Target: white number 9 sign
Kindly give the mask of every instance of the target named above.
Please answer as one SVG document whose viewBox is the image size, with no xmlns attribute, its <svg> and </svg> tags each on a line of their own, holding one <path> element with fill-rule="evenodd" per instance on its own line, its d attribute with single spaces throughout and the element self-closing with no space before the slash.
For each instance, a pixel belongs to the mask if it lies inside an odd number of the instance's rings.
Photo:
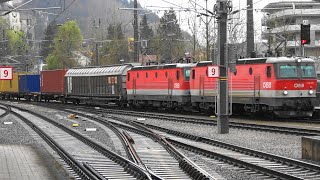
<svg viewBox="0 0 320 180">
<path fill-rule="evenodd" d="M 0 80 L 12 80 L 13 78 L 13 68 L 11 67 L 0 67 Z"/>
<path fill-rule="evenodd" d="M 219 70 L 219 66 L 208 66 L 208 77 L 217 78 L 221 77 L 220 76 Z"/>
</svg>

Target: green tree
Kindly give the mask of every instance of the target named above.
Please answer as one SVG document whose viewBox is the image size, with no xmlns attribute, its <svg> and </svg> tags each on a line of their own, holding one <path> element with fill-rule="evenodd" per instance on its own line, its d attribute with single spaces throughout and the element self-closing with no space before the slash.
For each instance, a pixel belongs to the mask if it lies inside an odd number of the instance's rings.
<svg viewBox="0 0 320 180">
<path fill-rule="evenodd" d="M 115 25 L 109 25 L 108 28 L 108 32 L 107 36 L 108 40 L 111 40 L 104 45 L 102 49 L 102 54 L 104 54 L 104 56 L 100 58 L 100 61 L 101 65 L 118 64 L 120 63 L 119 60 L 124 59 L 124 60 L 128 59 L 128 45 L 122 29 L 122 24 L 119 24 Z"/>
<path fill-rule="evenodd" d="M 160 20 L 160 25 L 158 26 L 157 33 L 158 34 L 157 41 L 161 41 L 157 43 L 159 51 L 159 55 L 161 56 L 161 59 L 170 60 L 184 56 L 184 52 L 185 46 L 183 41 L 181 41 L 183 38 L 181 30 L 179 25 L 177 19 L 175 12 L 171 10 L 165 12 L 163 16 Z"/>
<path fill-rule="evenodd" d="M 154 43 L 154 33 L 152 29 L 153 28 L 150 28 L 148 24 L 147 17 L 148 16 L 144 15 L 141 21 L 140 26 L 140 39 L 142 40 L 146 40 L 148 44 L 146 50 L 143 52 L 149 54 L 153 54 L 154 52 L 154 48 L 152 48 L 152 47 Z"/>
<path fill-rule="evenodd" d="M 48 69 L 55 69 L 70 68 L 75 66 L 78 65 L 76 61 L 72 58 L 72 51 L 76 51 L 80 49 L 83 41 L 83 37 L 81 33 L 80 29 L 76 21 L 68 21 L 63 25 L 58 28 L 58 31 L 53 41 L 54 43 L 54 48 L 52 53 L 47 56 L 46 60 L 46 64 L 47 62 Z"/>
<path fill-rule="evenodd" d="M 21 55 L 25 53 L 29 48 L 29 47 L 26 41 L 25 40 L 25 33 L 21 31 L 9 30 L 8 29 L 7 33 L 9 45 L 10 53 L 12 55 Z"/>
</svg>

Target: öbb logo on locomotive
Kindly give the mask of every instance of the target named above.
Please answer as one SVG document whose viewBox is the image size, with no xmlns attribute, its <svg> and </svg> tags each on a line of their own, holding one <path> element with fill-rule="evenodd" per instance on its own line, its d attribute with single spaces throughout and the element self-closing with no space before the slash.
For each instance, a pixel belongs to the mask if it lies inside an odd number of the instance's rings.
<svg viewBox="0 0 320 180">
<path fill-rule="evenodd" d="M 294 86 L 294 88 L 304 88 L 304 84 L 302 83 L 295 83 Z"/>
<path fill-rule="evenodd" d="M 174 87 L 175 89 L 179 89 L 180 87 L 180 83 L 174 83 Z"/>
<path fill-rule="evenodd" d="M 270 82 L 263 82 L 263 88 L 268 89 L 270 89 L 272 87 L 272 83 Z"/>
</svg>

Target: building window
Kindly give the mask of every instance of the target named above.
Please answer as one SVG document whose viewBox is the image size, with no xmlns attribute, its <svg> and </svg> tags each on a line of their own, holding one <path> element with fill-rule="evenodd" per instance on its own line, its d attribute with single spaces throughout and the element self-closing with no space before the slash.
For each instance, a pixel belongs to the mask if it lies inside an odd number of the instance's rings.
<svg viewBox="0 0 320 180">
<path fill-rule="evenodd" d="M 146 72 L 146 78 L 148 78 L 148 72 Z"/>
<path fill-rule="evenodd" d="M 156 78 L 158 78 L 158 72 L 156 72 L 155 75 Z"/>
<path fill-rule="evenodd" d="M 192 72 L 192 79 L 195 79 L 195 69 L 193 69 Z"/>
</svg>

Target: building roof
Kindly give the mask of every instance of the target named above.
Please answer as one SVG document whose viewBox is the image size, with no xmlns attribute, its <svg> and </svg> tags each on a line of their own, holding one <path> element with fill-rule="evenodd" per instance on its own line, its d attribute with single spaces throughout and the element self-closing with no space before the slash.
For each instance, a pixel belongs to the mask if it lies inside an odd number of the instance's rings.
<svg viewBox="0 0 320 180">
<path fill-rule="evenodd" d="M 94 76 L 110 76 L 125 75 L 127 70 L 131 69 L 132 66 L 130 65 L 121 65 L 123 66 L 119 66 L 101 67 L 85 68 L 73 69 L 69 69 L 66 74 L 65 76 L 68 77 L 75 77 Z"/>
<path fill-rule="evenodd" d="M 320 2 L 310 1 L 288 1 L 284 2 L 278 2 L 270 3 L 264 7 L 261 11 L 264 12 L 273 12 L 280 11 L 286 9 L 293 9 L 293 5 L 295 8 L 296 9 L 311 9 L 315 6 L 320 6 Z"/>
</svg>

